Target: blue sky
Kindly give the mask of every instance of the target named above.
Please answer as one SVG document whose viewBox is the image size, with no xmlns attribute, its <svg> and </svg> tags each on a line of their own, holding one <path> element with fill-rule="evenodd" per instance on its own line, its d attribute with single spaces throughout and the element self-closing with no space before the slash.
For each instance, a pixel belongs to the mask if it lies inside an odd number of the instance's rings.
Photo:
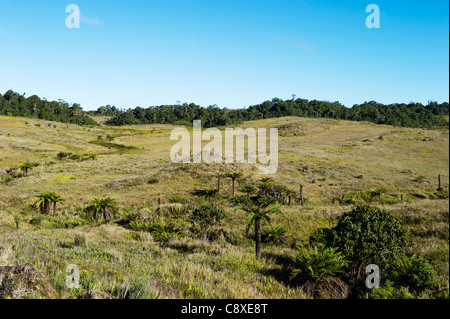
<svg viewBox="0 0 450 319">
<path fill-rule="evenodd" d="M 75 0 L 0 0 L 0 93 L 12 89 L 28 96 L 36 94 L 49 100 L 63 99 L 71 103 L 80 103 L 86 111 L 108 104 L 123 108 L 192 102 L 205 106 L 216 104 L 220 107 L 241 108 L 275 98 L 290 99 L 293 93 L 300 98 L 339 101 L 347 106 L 372 100 L 387 103 L 416 101 L 426 104 L 430 100 L 441 102 L 449 100 L 449 1 L 363 0 L 271 0 L 129 0 L 125 1 Z M 371 3 L 377 4 L 381 10 L 380 29 L 368 29 L 365 24 L 367 15 L 364 8 Z M 81 9 L 81 28 L 66 29 L 66 6 L 73 3 Z"/>
</svg>

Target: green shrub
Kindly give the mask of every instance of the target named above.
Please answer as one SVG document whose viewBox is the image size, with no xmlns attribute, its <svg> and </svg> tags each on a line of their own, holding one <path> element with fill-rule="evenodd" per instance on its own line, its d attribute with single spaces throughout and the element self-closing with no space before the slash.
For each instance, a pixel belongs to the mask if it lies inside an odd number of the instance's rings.
<svg viewBox="0 0 450 319">
<path fill-rule="evenodd" d="M 281 225 L 271 226 L 273 225 L 268 225 L 263 228 L 262 239 L 263 241 L 267 243 L 272 242 L 270 243 L 280 244 L 285 242 L 286 240 L 285 234 L 286 232 L 285 227 Z"/>
<path fill-rule="evenodd" d="M 408 244 L 407 232 L 402 221 L 392 213 L 384 210 L 369 206 L 356 206 L 351 211 L 339 216 L 337 225 L 331 229 L 322 229 L 316 233 L 313 239 L 320 241 L 325 242 L 328 247 L 337 247 L 350 261 L 355 270 L 359 271 L 364 264 L 373 263 L 381 266 L 401 253 Z"/>
<path fill-rule="evenodd" d="M 444 189 L 436 191 L 432 194 L 431 194 L 429 198 L 432 199 L 449 199 L 449 189 L 447 188 L 448 189 Z"/>
<path fill-rule="evenodd" d="M 323 245 L 317 245 L 310 251 L 303 249 L 300 254 L 292 259 L 293 265 L 293 269 L 290 273 L 290 283 L 296 285 L 301 285 L 303 291 L 308 297 L 313 298 L 340 299 L 347 298 L 349 291 L 348 285 L 337 276 L 344 272 L 344 268 L 347 266 L 348 262 L 340 251 L 338 253 L 336 248 L 328 247 L 327 248 Z"/>
<path fill-rule="evenodd" d="M 81 160 L 82 156 L 78 154 L 73 154 L 68 157 L 70 158 L 68 159 L 77 161 Z"/>
<path fill-rule="evenodd" d="M 40 225 L 43 219 L 42 216 L 36 216 L 38 217 L 33 217 L 30 221 L 29 223 L 32 225 L 36 225 L 34 226 Z"/>
<path fill-rule="evenodd" d="M 293 266 L 290 276 L 290 281 L 303 281 L 319 279 L 323 277 L 336 276 L 344 272 L 344 267 L 346 267 L 349 262 L 342 253 L 337 251 L 337 248 L 330 247 L 326 247 L 323 245 L 317 245 L 311 250 L 301 249 L 299 255 L 292 258 Z"/>
<path fill-rule="evenodd" d="M 59 152 L 57 155 L 57 159 L 60 160 L 68 158 L 73 154 L 70 152 Z"/>
<path fill-rule="evenodd" d="M 181 235 L 180 231 L 171 224 L 162 224 L 154 222 L 147 223 L 145 222 L 141 223 L 132 221 L 124 227 L 136 231 L 141 231 L 150 232 L 153 236 L 155 240 L 160 241 L 167 241 L 171 237 Z"/>
<path fill-rule="evenodd" d="M 210 205 L 202 204 L 197 207 L 192 213 L 191 220 L 199 222 L 204 225 L 215 225 L 219 221 L 228 217 L 228 215 L 224 209 L 217 205 Z"/>
<path fill-rule="evenodd" d="M 385 204 L 390 205 L 395 204 L 400 202 L 400 199 L 394 196 L 386 195 L 387 196 L 383 196 L 380 202 L 383 204 Z"/>
<path fill-rule="evenodd" d="M 398 282 L 403 286 L 407 286 L 412 291 L 416 292 L 420 292 L 424 291 L 428 289 L 434 289 L 437 285 L 435 279 L 436 275 L 435 271 L 429 262 L 424 258 L 415 254 L 410 257 L 403 257 L 400 261 L 400 265 L 406 272 L 399 272 L 398 278 Z"/>
<path fill-rule="evenodd" d="M 168 199 L 169 203 L 176 203 L 185 204 L 187 201 L 184 197 L 180 196 L 172 196 Z"/>
</svg>

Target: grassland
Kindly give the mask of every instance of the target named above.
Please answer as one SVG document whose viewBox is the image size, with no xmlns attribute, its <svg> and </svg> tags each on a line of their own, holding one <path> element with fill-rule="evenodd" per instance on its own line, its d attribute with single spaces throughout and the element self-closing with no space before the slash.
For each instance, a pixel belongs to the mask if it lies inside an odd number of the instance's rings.
<svg viewBox="0 0 450 319">
<path fill-rule="evenodd" d="M 449 275 L 449 202 L 437 190 L 437 176 L 441 175 L 442 188 L 448 195 L 449 173 L 449 129 L 413 129 L 346 121 L 289 117 L 244 123 L 241 127 L 275 127 L 279 129 L 279 166 L 273 180 L 298 192 L 300 184 L 304 185 L 305 207 L 295 198 L 291 206 L 283 205 L 281 214 L 274 216 L 272 223 L 286 226 L 286 243 L 263 245 L 263 258 L 256 260 L 254 256 L 254 241 L 245 234 L 247 218 L 243 212 L 235 211 L 227 197 L 231 195 L 231 179 L 222 179 L 220 204 L 224 206 L 230 216 L 201 234 L 193 232 L 186 212 L 200 200 L 192 196 L 192 192 L 202 186 L 216 187 L 218 174 L 228 171 L 242 171 L 245 175 L 237 182 L 237 193 L 246 184 L 256 185 L 261 178 L 257 164 L 173 164 L 169 156 L 171 147 L 176 143 L 169 138 L 173 125 L 153 125 L 118 127 L 88 127 L 1 116 L 0 121 L 0 182 L 7 178 L 6 170 L 27 160 L 39 162 L 39 166 L 30 171 L 27 176 L 0 183 L 0 265 L 32 264 L 39 272 L 42 289 L 17 288 L 15 297 L 42 298 L 75 298 L 90 290 L 99 298 L 307 298 L 302 290 L 287 283 L 286 268 L 289 258 L 297 253 L 296 245 L 307 245 L 309 236 L 317 228 L 334 226 L 338 216 L 360 201 L 369 201 L 374 205 L 392 211 L 405 221 L 413 244 L 410 250 L 428 259 L 436 270 L 440 289 L 448 289 Z M 160 243 L 148 232 L 137 232 L 124 228 L 120 220 L 173 222 L 183 235 Z M 120 210 L 111 222 L 89 221 L 82 210 L 93 197 L 103 198 L 109 196 L 116 199 Z M 35 201 L 34 195 L 44 191 L 54 191 L 65 200 L 52 215 L 46 216 L 24 206 Z M 74 263 L 80 268 L 82 288 L 69 290 L 65 287 L 66 267 Z M 87 161 L 57 160 L 58 152 L 71 152 L 75 154 L 96 154 L 96 159 Z M 187 202 L 183 204 L 168 203 L 172 196 L 184 197 Z"/>
</svg>

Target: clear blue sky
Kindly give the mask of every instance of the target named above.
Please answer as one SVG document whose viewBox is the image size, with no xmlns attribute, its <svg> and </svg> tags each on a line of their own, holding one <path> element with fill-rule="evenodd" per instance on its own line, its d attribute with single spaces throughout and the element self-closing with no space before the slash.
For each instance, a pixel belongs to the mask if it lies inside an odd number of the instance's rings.
<svg viewBox="0 0 450 319">
<path fill-rule="evenodd" d="M 125 1 L 75 0 L 0 0 L 0 93 L 12 89 L 28 96 L 36 94 L 49 100 L 63 99 L 71 103 L 80 103 L 86 111 L 108 104 L 124 108 L 144 107 L 181 102 L 192 102 L 205 106 L 216 104 L 220 107 L 241 108 L 275 98 L 290 99 L 292 94 L 302 98 L 342 102 L 346 106 L 373 100 L 383 103 L 449 101 L 449 2 L 444 0 L 422 1 L 390 0 L 270 0 L 129 0 Z M 80 29 L 66 29 L 66 6 L 72 3 L 79 5 L 82 17 Z M 366 29 L 366 5 L 377 4 L 381 11 L 381 29 Z"/>
</svg>

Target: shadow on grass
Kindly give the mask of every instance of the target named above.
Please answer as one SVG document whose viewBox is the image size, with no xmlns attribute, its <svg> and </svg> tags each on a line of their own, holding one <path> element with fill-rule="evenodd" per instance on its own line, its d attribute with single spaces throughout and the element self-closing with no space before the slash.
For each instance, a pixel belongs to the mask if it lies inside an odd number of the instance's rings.
<svg viewBox="0 0 450 319">
<path fill-rule="evenodd" d="M 285 285 L 289 285 L 289 279 L 292 261 L 290 256 L 278 254 L 270 252 L 262 252 L 262 257 L 267 259 L 272 260 L 280 267 L 267 268 L 259 271 L 261 274 L 272 277 L 279 282 Z"/>
</svg>

